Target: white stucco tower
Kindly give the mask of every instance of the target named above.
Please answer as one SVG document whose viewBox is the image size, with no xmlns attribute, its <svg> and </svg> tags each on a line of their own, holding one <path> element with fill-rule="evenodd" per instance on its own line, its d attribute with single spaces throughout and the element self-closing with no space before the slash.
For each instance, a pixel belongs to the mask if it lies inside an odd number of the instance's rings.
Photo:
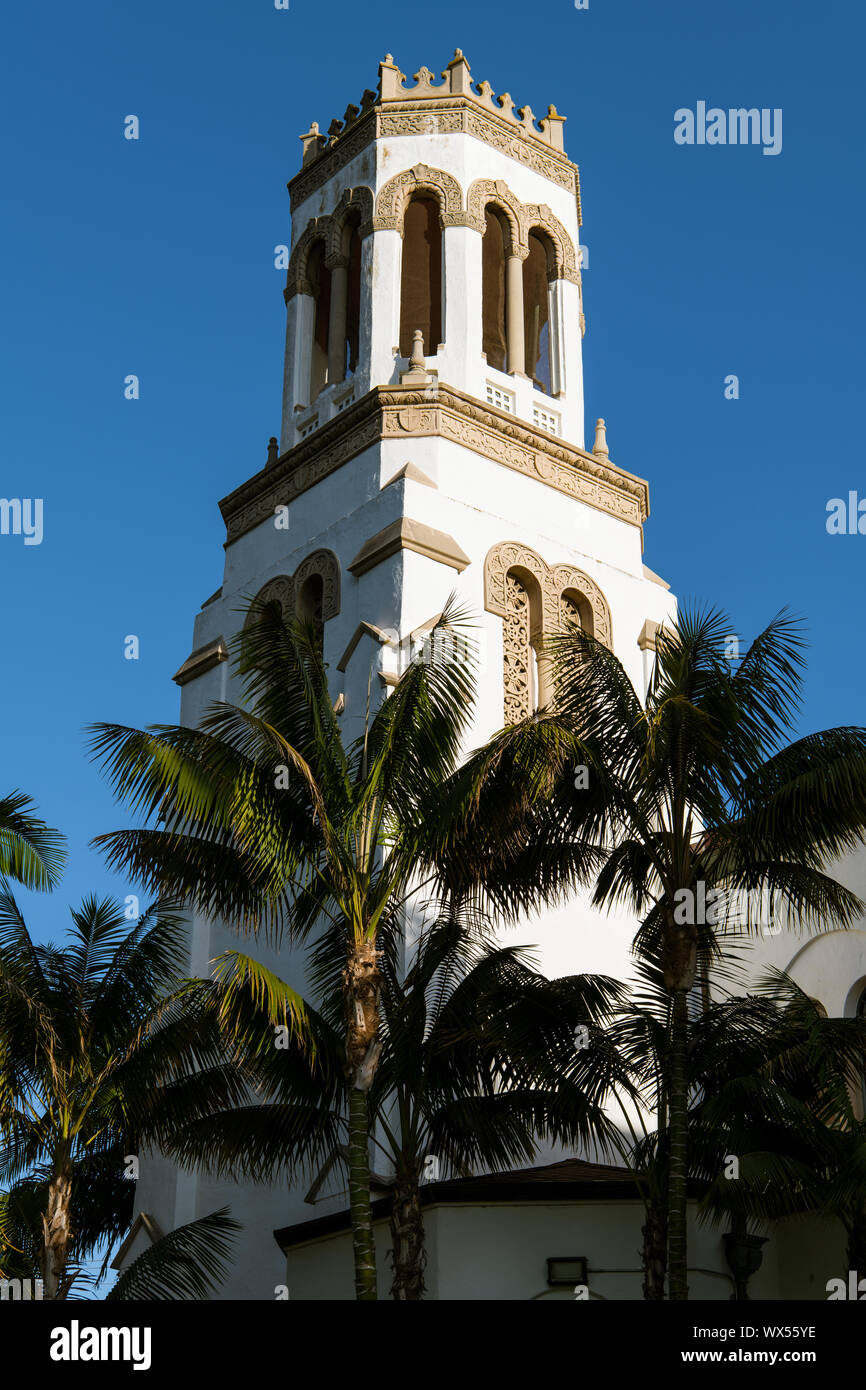
<svg viewBox="0 0 866 1390">
<path fill-rule="evenodd" d="M 361 731 L 371 675 L 374 700 L 385 700 L 418 639 L 453 590 L 476 617 L 482 684 L 472 737 L 476 743 L 545 702 L 545 674 L 535 652 L 568 612 L 613 648 L 637 686 L 644 688 L 655 630 L 675 612 L 668 586 L 641 563 L 648 484 L 611 461 L 601 420 L 588 448 L 584 437 L 583 316 L 579 256 L 580 194 L 577 166 L 564 153 L 563 120 L 551 105 L 542 121 L 473 78 L 459 50 L 437 82 L 425 67 L 409 83 L 388 55 L 379 66 L 379 82 L 321 136 L 315 124 L 303 137 L 303 166 L 291 181 L 292 247 L 286 287 L 287 329 L 281 437 L 271 443 L 267 463 L 221 502 L 227 533 L 224 582 L 196 617 L 193 651 L 174 678 L 182 687 L 182 721 L 193 726 L 212 701 L 240 696 L 231 686 L 226 642 L 240 625 L 243 600 L 267 588 L 289 607 L 319 614 L 333 694 L 349 739 Z M 246 1228 L 229 1297 L 269 1298 L 283 1268 L 271 1231 L 323 1211 L 284 1191 L 234 1189 L 155 1164 L 142 1169 L 138 1203 L 166 1230 L 229 1201 Z M 592 969 L 625 976 L 634 923 L 604 919 L 579 906 L 525 927 L 550 975 Z M 209 960 L 238 941 L 215 923 L 193 920 L 191 969 L 206 974 Z"/>
<path fill-rule="evenodd" d="M 424 67 L 410 85 L 388 55 L 379 66 L 379 85 L 320 136 L 316 124 L 302 137 L 303 167 L 290 182 L 293 232 L 286 291 L 287 327 L 281 439 L 272 441 L 267 464 L 220 503 L 228 531 L 224 584 L 196 619 L 194 652 L 179 673 L 185 723 L 225 689 L 225 639 L 238 627 L 238 599 L 274 584 L 286 603 L 320 612 L 335 698 L 342 694 L 347 727 L 363 716 L 371 657 L 381 697 L 410 655 L 407 639 L 438 613 L 452 588 L 478 616 L 485 679 L 477 724 L 479 738 L 541 702 L 545 691 L 533 652 L 567 608 L 612 646 L 639 685 L 656 625 L 674 611 L 666 585 L 641 564 L 642 528 L 648 513 L 648 484 L 611 462 L 602 421 L 585 448 L 582 356 L 584 331 L 579 254 L 580 200 L 578 169 L 564 153 L 563 120 L 552 105 L 542 121 L 473 78 L 459 49 L 437 83 Z"/>
</svg>

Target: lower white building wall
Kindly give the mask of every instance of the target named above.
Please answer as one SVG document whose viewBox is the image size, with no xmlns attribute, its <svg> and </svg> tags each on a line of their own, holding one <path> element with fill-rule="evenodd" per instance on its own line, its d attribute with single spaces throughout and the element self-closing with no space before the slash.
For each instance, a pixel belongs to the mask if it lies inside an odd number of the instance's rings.
<svg viewBox="0 0 866 1390">
<path fill-rule="evenodd" d="M 441 1204 L 424 1211 L 428 1261 L 425 1273 L 426 1299 L 451 1301 L 575 1299 L 573 1288 L 550 1289 L 547 1284 L 548 1257 L 587 1257 L 589 1301 L 625 1301 L 642 1299 L 641 1234 L 645 1211 L 638 1200 L 615 1201 L 494 1203 L 489 1205 Z M 752 1278 L 748 1288 L 752 1301 L 825 1299 L 827 1279 L 845 1275 L 844 1234 L 838 1223 L 810 1218 L 779 1223 L 766 1244 L 761 1268 Z M 297 1301 L 337 1301 L 354 1298 L 351 1235 L 345 1230 L 292 1249 L 287 1256 L 286 1275 L 290 1298 Z M 689 1235 L 689 1298 L 694 1301 L 729 1301 L 735 1286 L 726 1260 L 721 1229 L 699 1225 L 691 1205 Z M 375 1222 L 379 1298 L 389 1298 L 392 1278 L 388 1221 Z"/>
</svg>

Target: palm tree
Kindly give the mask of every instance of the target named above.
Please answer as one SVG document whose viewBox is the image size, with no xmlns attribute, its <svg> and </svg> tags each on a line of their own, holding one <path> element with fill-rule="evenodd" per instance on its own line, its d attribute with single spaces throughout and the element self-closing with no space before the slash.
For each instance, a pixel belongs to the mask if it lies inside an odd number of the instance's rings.
<svg viewBox="0 0 866 1390">
<path fill-rule="evenodd" d="M 757 996 L 748 1002 L 760 1021 L 748 1048 L 741 1048 L 728 1066 L 719 1067 L 716 1081 L 697 1106 L 693 1131 L 694 1169 L 708 1184 L 700 1206 L 714 1221 L 727 1216 L 745 1232 L 748 1222 L 762 1222 L 790 1215 L 817 1213 L 838 1219 L 847 1233 L 848 1269 L 866 1272 L 866 1123 L 859 1100 L 866 1056 L 866 1019 L 829 1017 L 788 975 L 776 971 L 760 984 Z M 737 1153 L 740 1171 L 737 1183 L 723 1181 L 718 1153 Z"/>
<path fill-rule="evenodd" d="M 121 1274 L 106 1295 L 106 1301 L 210 1299 L 224 1279 L 236 1234 L 241 1228 L 240 1224 L 228 1215 L 228 1208 L 222 1208 L 176 1228 L 143 1251 Z"/>
<path fill-rule="evenodd" d="M 49 891 L 57 884 L 65 861 L 65 840 L 61 833 L 51 829 L 34 814 L 36 806 L 25 794 L 16 791 L 0 799 L 0 886 L 6 881 L 13 880 L 28 888 Z"/>
<path fill-rule="evenodd" d="M 575 779 L 564 779 L 539 825 L 547 841 L 577 840 L 598 846 L 603 858 L 593 897 L 597 906 L 628 904 L 642 922 L 637 947 L 657 961 L 672 1008 L 667 1096 L 669 1297 L 687 1299 L 686 1181 L 688 1173 L 689 995 L 696 983 L 698 938 L 703 926 L 715 930 L 710 912 L 701 923 L 703 905 L 712 901 L 721 925 L 740 895 L 765 890 L 786 910 L 794 926 L 818 929 L 849 925 L 864 908 L 859 899 L 825 872 L 830 861 L 859 842 L 866 827 L 866 729 L 839 727 L 789 742 L 800 698 L 804 643 L 798 622 L 781 613 L 759 635 L 736 666 L 728 658 L 731 624 L 721 612 L 681 612 L 675 628 L 659 631 L 650 686 L 644 702 L 611 650 L 576 628 L 551 643 L 555 667 L 556 717 L 574 737 L 579 763 L 588 769 L 587 786 L 575 792 Z"/>
<path fill-rule="evenodd" d="M 480 924 L 451 917 L 430 923 L 415 943 L 409 968 L 402 968 L 400 941 L 382 938 L 381 1055 L 368 1099 L 371 1139 L 391 1167 L 392 1296 L 400 1301 L 422 1298 L 425 1257 L 421 1196 L 427 1158 L 436 1157 L 436 1171 L 502 1170 L 536 1156 L 539 1138 L 558 1143 L 607 1145 L 612 1128 L 602 1109 L 609 1071 L 596 1065 L 604 1022 L 623 997 L 622 987 L 604 977 L 578 976 L 551 981 L 532 968 L 526 950 L 498 946 L 481 934 Z M 206 1115 L 169 1137 L 166 1150 L 185 1164 L 198 1164 L 217 1174 L 273 1181 L 280 1171 L 297 1176 L 326 1171 L 348 1158 L 349 1088 L 345 1066 L 341 977 L 343 942 L 333 930 L 315 944 L 312 974 L 327 991 L 320 1009 L 304 1003 L 307 1029 L 278 1050 L 273 1046 L 273 1031 L 297 1006 L 298 996 L 257 962 L 237 951 L 225 954 L 211 983 L 194 987 L 221 1019 L 228 1046 L 244 1054 L 244 1067 L 259 1094 L 258 1101 L 233 1112 Z"/>
<path fill-rule="evenodd" d="M 134 1183 L 124 1180 L 125 1156 L 138 1155 L 144 1142 L 156 1142 L 165 1130 L 206 1110 L 231 1104 L 245 1094 L 245 1081 L 226 1059 L 218 1034 L 209 1017 L 185 1000 L 182 1007 L 171 994 L 185 960 L 185 942 L 178 918 L 150 909 L 132 926 L 119 904 L 88 898 L 72 916 L 71 941 L 63 947 L 34 943 L 14 898 L 2 892 L 0 900 L 0 1181 L 6 1189 L 6 1253 L 39 1260 L 46 1299 L 64 1299 L 86 1258 L 122 1234 L 130 1219 Z M 8 1231 L 31 1232 L 27 1241 L 9 1239 Z"/>
<path fill-rule="evenodd" d="M 230 922 L 239 931 L 299 942 L 330 924 L 342 939 L 341 989 L 348 1110 L 349 1185 L 357 1298 L 377 1297 L 370 1195 L 368 1095 L 382 1054 L 380 935 L 396 939 L 412 900 L 420 891 L 458 902 L 472 894 L 508 919 L 564 890 L 573 879 L 581 857 L 572 844 L 559 851 L 556 865 L 539 870 L 530 809 L 550 783 L 553 755 L 539 756 L 537 740 L 569 742 L 559 731 L 518 730 L 494 750 L 458 766 L 474 696 L 474 658 L 461 630 L 465 618 L 450 600 L 433 630 L 425 659 L 413 661 L 355 743 L 344 747 L 314 624 L 286 622 L 279 604 L 254 602 L 234 647 L 236 667 L 244 682 L 244 706 L 215 704 L 196 729 L 160 725 L 144 732 L 111 725 L 96 726 L 91 742 L 117 793 L 154 823 L 100 837 L 111 864 L 130 871 L 147 885 Z M 311 1024 L 295 1001 L 291 1017 L 298 1028 Z M 483 851 L 491 834 L 496 842 L 492 857 Z"/>
</svg>

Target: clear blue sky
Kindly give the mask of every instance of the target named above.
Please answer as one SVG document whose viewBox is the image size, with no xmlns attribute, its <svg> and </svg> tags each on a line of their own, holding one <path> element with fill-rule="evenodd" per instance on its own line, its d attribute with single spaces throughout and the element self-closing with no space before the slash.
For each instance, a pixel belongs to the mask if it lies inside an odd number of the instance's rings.
<svg viewBox="0 0 866 1390">
<path fill-rule="evenodd" d="M 316 118 L 323 129 L 376 80 L 378 59 L 388 50 L 409 75 L 425 64 L 440 72 L 459 44 L 475 76 L 542 114 L 551 101 L 567 116 L 566 149 L 580 165 L 584 208 L 587 417 L 606 416 L 612 458 L 651 482 L 645 558 L 679 593 L 726 607 L 745 637 L 786 603 L 808 618 L 812 642 L 803 729 L 866 721 L 861 610 L 866 536 L 827 536 L 826 500 L 866 486 L 862 434 L 864 239 L 862 10 L 838 0 L 730 0 L 726 5 L 596 0 L 581 12 L 568 0 L 488 6 L 292 2 L 286 13 L 265 0 L 153 0 L 143 5 L 46 1 L 6 12 L 0 92 L 4 153 L 2 244 L 4 330 L 0 396 L 3 444 L 0 495 L 44 498 L 44 543 L 0 536 L 3 607 L 3 708 L 0 788 L 23 787 L 70 837 L 71 864 L 59 895 L 27 904 L 41 935 L 65 929 L 65 903 L 91 890 L 125 892 L 87 842 L 124 820 L 83 750 L 82 728 L 97 718 L 138 724 L 176 719 L 179 693 L 170 678 L 190 650 L 194 612 L 221 582 L 223 529 L 216 501 L 264 463 L 267 436 L 278 432 L 284 309 L 272 248 L 289 237 L 287 181 L 299 165 L 299 134 Z M 783 109 L 783 152 L 674 145 L 674 110 L 697 104 Z M 141 400 L 123 400 L 123 377 L 140 376 Z M 140 636 L 141 660 L 123 660 L 123 637 Z M 141 140 L 123 139 L 123 118 L 139 115 Z M 727 374 L 740 377 L 740 400 L 724 400 Z"/>
</svg>

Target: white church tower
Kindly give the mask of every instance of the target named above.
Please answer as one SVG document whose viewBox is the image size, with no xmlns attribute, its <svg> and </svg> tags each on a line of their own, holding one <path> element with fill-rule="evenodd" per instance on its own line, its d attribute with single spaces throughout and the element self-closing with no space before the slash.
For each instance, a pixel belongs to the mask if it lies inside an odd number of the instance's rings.
<svg viewBox="0 0 866 1390">
<path fill-rule="evenodd" d="M 410 82 L 388 55 L 379 66 L 379 83 L 322 134 L 315 123 L 302 138 L 303 166 L 291 181 L 292 245 L 286 288 L 287 328 L 281 436 L 271 441 L 267 463 L 220 502 L 227 530 L 224 583 L 196 617 L 193 651 L 174 678 L 182 688 L 182 722 L 194 726 L 212 701 L 240 697 L 229 673 L 227 642 L 241 624 L 243 600 L 267 589 L 292 610 L 318 615 L 333 694 L 349 740 L 361 731 L 371 674 L 375 700 L 384 699 L 452 590 L 475 616 L 481 684 L 473 744 L 546 702 L 548 688 L 539 645 L 571 614 L 615 651 L 637 687 L 645 688 L 655 631 L 676 609 L 667 585 L 642 564 L 643 527 L 649 511 L 647 483 L 611 461 L 602 419 L 585 442 L 579 171 L 564 151 L 564 120 L 552 105 L 542 120 L 475 80 L 459 49 L 438 81 L 423 67 Z M 245 1226 L 237 1272 L 224 1290 L 225 1297 L 271 1298 L 285 1267 L 272 1230 L 347 1205 L 335 1191 L 314 1207 L 282 1188 L 246 1190 L 181 1173 L 158 1159 L 142 1166 L 138 1204 L 163 1231 L 229 1202 Z M 581 905 L 526 927 L 548 974 L 598 969 L 624 977 L 634 923 L 599 918 Z M 194 919 L 190 966 L 207 974 L 209 960 L 239 942 L 220 926 Z"/>
</svg>

